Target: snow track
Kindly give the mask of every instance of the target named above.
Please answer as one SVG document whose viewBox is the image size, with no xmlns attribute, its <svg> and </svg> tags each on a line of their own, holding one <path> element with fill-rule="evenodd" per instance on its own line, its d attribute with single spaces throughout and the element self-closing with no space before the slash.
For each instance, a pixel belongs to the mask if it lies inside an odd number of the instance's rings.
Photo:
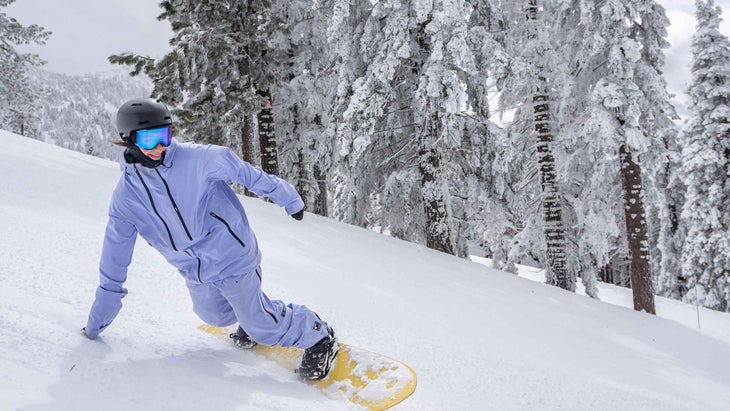
<svg viewBox="0 0 730 411">
<path fill-rule="evenodd" d="M 307 214 L 302 222 L 295 221 L 274 205 L 242 198 L 264 253 L 263 287 L 271 297 L 308 305 L 336 328 L 339 340 L 405 361 L 418 373 L 418 390 L 397 410 L 726 410 L 730 400 L 730 341 L 718 332 L 712 338 L 681 323 L 593 300 L 325 218 Z M 120 315 L 96 342 L 81 336 L 97 283 L 97 266 L 106 218 L 107 203 L 119 174 L 118 165 L 0 131 L 4 152 L 0 167 L 0 410 L 343 410 L 348 405 L 298 381 L 295 375 L 255 355 L 234 349 L 195 330 L 200 321 L 192 312 L 185 285 L 176 271 L 140 239 L 126 286 L 130 290 Z M 730 329 L 730 315 L 714 315 L 714 326 Z"/>
</svg>

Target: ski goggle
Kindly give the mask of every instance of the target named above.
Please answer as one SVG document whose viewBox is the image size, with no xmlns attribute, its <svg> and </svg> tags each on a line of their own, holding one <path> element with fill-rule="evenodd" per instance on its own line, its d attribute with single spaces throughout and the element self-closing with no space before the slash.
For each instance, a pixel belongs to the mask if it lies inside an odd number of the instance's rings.
<svg viewBox="0 0 730 411">
<path fill-rule="evenodd" d="M 143 129 L 134 131 L 135 136 L 134 137 L 135 144 L 141 149 L 150 150 L 154 149 L 160 143 L 166 147 L 170 144 L 172 136 L 171 126 L 165 126 L 147 129 Z"/>
</svg>

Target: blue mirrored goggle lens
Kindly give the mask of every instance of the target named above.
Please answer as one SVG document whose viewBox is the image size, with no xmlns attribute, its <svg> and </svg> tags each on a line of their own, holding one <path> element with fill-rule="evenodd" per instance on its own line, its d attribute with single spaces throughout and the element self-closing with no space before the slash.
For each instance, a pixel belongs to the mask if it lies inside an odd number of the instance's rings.
<svg viewBox="0 0 730 411">
<path fill-rule="evenodd" d="M 171 143 L 171 126 L 165 126 L 163 127 L 144 129 L 135 131 L 136 134 L 135 143 L 138 147 L 148 150 L 154 149 L 159 143 L 166 147 Z"/>
</svg>

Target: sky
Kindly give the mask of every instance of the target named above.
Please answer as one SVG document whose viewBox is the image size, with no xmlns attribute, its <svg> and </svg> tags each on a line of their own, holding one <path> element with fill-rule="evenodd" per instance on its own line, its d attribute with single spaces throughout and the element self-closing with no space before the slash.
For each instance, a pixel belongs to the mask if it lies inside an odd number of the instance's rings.
<svg viewBox="0 0 730 411">
<path fill-rule="evenodd" d="M 53 33 L 44 46 L 31 45 L 19 49 L 38 54 L 48 63 L 44 67 L 51 71 L 69 74 L 83 74 L 107 71 L 114 67 L 107 62 L 107 56 L 128 51 L 153 57 L 162 57 L 169 48 L 168 42 L 173 34 L 167 21 L 158 21 L 157 16 L 162 12 L 158 6 L 159 0 L 16 0 L 13 4 L 1 10 L 24 25 L 37 24 Z"/>
<path fill-rule="evenodd" d="M 27 46 L 21 50 L 39 54 L 47 62 L 46 69 L 69 74 L 83 74 L 110 70 L 112 66 L 106 61 L 109 55 L 128 51 L 152 57 L 162 57 L 169 48 L 168 41 L 173 34 L 167 22 L 155 19 L 160 13 L 157 0 L 18 0 L 2 11 L 26 25 L 39 24 L 54 33 L 44 46 Z M 690 38 L 695 29 L 694 0 L 658 0 L 665 8 L 672 24 L 668 29 L 668 40 L 672 47 L 666 51 L 666 63 L 664 69 L 669 91 L 677 96 L 672 100 L 683 114 L 689 98 L 684 94 L 689 78 L 690 50 Z M 730 36 L 730 17 L 726 17 L 720 29 L 726 35 Z M 725 10 L 730 10 L 730 0 L 715 0 Z"/>
</svg>

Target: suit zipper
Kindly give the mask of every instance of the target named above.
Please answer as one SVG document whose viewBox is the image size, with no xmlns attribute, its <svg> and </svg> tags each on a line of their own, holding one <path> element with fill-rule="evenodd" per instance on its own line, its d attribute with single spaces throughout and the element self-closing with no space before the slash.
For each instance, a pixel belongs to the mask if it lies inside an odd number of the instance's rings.
<svg viewBox="0 0 730 411">
<path fill-rule="evenodd" d="M 200 258 L 196 256 L 197 264 L 197 277 L 199 282 L 202 283 L 201 274 L 200 275 L 201 262 Z M 185 249 L 185 253 L 192 257 L 192 254 L 191 254 L 186 250 Z"/>
<path fill-rule="evenodd" d="M 149 189 L 136 166 L 134 166 L 135 171 L 143 186 L 149 198 L 152 208 L 154 212 L 160 220 L 165 228 L 172 246 L 175 251 L 178 251 L 175 244 L 169 227 L 166 222 L 163 218 L 159 213 L 154 203 L 153 198 Z"/>
<path fill-rule="evenodd" d="M 226 220 L 225 220 L 221 217 L 217 215 L 213 212 L 210 212 L 210 215 L 224 224 L 229 232 L 240 245 L 245 248 L 245 245 L 241 239 L 235 234 Z"/>
<path fill-rule="evenodd" d="M 192 237 L 186 225 L 182 216 L 174 199 L 172 195 L 168 184 L 162 176 L 156 167 L 155 170 L 162 181 L 166 189 L 166 191 L 173 207 L 178 216 L 181 223 L 188 238 L 192 241 Z"/>
</svg>

